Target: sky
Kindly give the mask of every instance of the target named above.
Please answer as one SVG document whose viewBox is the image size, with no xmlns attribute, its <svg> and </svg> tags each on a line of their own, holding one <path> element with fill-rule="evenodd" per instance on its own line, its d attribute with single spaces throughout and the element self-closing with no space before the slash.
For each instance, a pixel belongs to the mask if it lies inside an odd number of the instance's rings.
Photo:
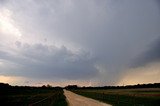
<svg viewBox="0 0 160 106">
<path fill-rule="evenodd" d="M 118 85 L 138 84 L 145 83 L 155 83 L 160 82 L 160 4 L 159 0 L 0 0 L 0 82 L 8 83 L 12 85 L 23 85 L 40 86 L 45 84 L 49 84 L 55 86 L 65 86 L 69 84 L 76 84 L 80 86 L 95 86 Z"/>
</svg>

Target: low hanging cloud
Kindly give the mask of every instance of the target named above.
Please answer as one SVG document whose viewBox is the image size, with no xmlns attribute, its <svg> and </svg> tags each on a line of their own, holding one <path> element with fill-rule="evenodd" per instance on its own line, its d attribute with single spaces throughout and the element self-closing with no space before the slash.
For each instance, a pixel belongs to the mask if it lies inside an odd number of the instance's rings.
<svg viewBox="0 0 160 106">
<path fill-rule="evenodd" d="M 8 60 L 8 61 L 19 65 L 15 70 L 6 72 L 6 70 L 1 70 L 1 74 L 2 73 L 6 75 L 15 75 L 34 78 L 40 78 L 44 79 L 51 78 L 57 78 L 76 79 L 88 79 L 93 77 L 97 75 L 99 73 L 98 72 L 89 53 L 85 52 L 78 52 L 74 53 L 74 52 L 68 49 L 64 46 L 63 46 L 59 48 L 52 45 L 35 44 L 31 45 L 26 43 L 24 44 L 20 42 L 16 41 L 15 44 L 17 50 L 13 54 L 3 51 L 0 52 L 0 56 L 3 57 L 2 60 Z"/>
<path fill-rule="evenodd" d="M 140 56 L 139 54 L 138 58 L 134 59 L 133 63 L 131 63 L 131 67 L 142 67 L 151 63 L 153 63 L 160 62 L 160 38 L 159 38 L 155 40 L 154 41 L 154 42 L 150 44 L 149 48 L 147 49 L 149 50 L 144 51 Z"/>
</svg>

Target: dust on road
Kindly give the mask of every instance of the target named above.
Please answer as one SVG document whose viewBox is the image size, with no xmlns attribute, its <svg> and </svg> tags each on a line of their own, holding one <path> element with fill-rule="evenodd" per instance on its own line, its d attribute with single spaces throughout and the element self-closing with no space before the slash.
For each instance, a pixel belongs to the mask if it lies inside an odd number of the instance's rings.
<svg viewBox="0 0 160 106">
<path fill-rule="evenodd" d="M 99 101 L 89 98 L 76 94 L 70 91 L 64 90 L 64 94 L 66 97 L 67 101 L 69 104 L 69 106 L 111 106 L 111 105 L 103 103 Z"/>
</svg>

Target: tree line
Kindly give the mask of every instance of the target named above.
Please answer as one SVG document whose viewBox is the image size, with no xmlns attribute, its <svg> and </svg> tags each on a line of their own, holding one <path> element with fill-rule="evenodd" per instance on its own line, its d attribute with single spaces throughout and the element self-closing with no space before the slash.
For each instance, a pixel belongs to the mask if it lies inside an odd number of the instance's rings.
<svg viewBox="0 0 160 106">
<path fill-rule="evenodd" d="M 64 88 L 67 89 L 123 89 L 136 88 L 160 88 L 160 83 L 149 83 L 147 84 L 141 84 L 133 85 L 119 86 L 105 86 L 91 87 L 93 86 L 85 87 L 86 86 L 80 87 L 76 85 L 69 85 Z"/>
</svg>

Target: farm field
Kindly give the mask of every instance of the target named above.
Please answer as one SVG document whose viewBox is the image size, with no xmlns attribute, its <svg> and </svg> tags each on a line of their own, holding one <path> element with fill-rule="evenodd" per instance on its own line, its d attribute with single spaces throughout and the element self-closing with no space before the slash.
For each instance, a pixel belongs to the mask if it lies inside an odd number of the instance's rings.
<svg viewBox="0 0 160 106">
<path fill-rule="evenodd" d="M 85 89 L 71 90 L 71 91 L 80 95 L 82 95 L 88 97 L 105 102 L 111 104 L 115 106 L 159 106 L 160 104 L 160 88 L 135 88 L 133 89 Z"/>
<path fill-rule="evenodd" d="M 65 100 L 65 96 L 63 94 L 63 89 L 59 88 L 47 88 L 25 87 L 10 87 L 12 88 L 2 89 L 0 91 L 0 106 L 67 106 L 67 102 Z"/>
</svg>

